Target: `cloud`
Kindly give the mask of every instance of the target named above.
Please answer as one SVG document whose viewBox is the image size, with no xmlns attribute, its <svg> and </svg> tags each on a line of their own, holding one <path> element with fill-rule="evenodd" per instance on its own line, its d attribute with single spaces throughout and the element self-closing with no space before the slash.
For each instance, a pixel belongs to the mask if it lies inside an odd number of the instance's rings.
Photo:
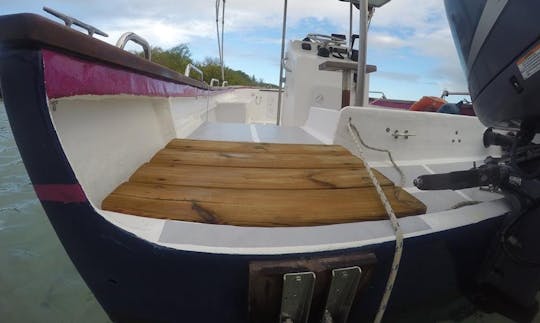
<svg viewBox="0 0 540 323">
<path fill-rule="evenodd" d="M 182 1 L 174 0 L 98 0 L 82 2 L 70 0 L 20 1 L 0 0 L 0 7 L 3 13 L 10 13 L 26 11 L 40 13 L 44 4 L 95 26 L 109 33 L 111 37 L 103 40 L 114 44 L 122 33 L 128 31 L 136 32 L 145 38 L 154 46 L 169 48 L 179 43 L 206 42 L 205 48 L 215 48 L 215 0 Z M 466 87 L 444 12 L 442 1 L 426 0 L 394 0 L 377 10 L 370 27 L 369 44 L 371 50 L 392 52 L 393 56 L 409 54 L 432 59 L 437 62 L 430 71 L 422 76 L 442 85 L 446 85 L 449 89 Z M 238 39 L 244 40 L 234 44 L 238 49 L 262 45 L 279 46 L 278 36 L 281 29 L 283 9 L 283 1 L 228 0 L 226 4 L 226 32 L 230 35 L 239 34 Z M 289 1 L 288 14 L 289 36 L 305 35 L 311 31 L 327 33 L 348 31 L 349 3 L 333 0 L 311 0 L 309 1 Z M 393 74 L 397 79 L 410 72 L 396 69 L 384 71 L 387 77 Z M 279 49 L 274 53 L 265 53 L 279 61 Z M 353 26 L 357 29 L 357 10 L 354 9 L 355 19 Z M 192 48 L 195 56 L 204 49 Z M 232 38 L 226 35 L 226 41 Z"/>
<path fill-rule="evenodd" d="M 151 20 L 147 18 L 139 18 L 135 19 L 120 19 L 116 20 L 108 26 L 107 30 L 110 36 L 108 42 L 115 41 L 123 33 L 127 31 L 133 31 L 142 36 L 149 41 L 152 46 L 157 46 L 165 48 L 170 48 L 182 43 L 188 43 L 193 39 L 198 37 L 211 38 L 215 36 L 215 29 L 210 25 L 197 20 L 182 22 L 168 22 L 164 20 Z"/>
<path fill-rule="evenodd" d="M 378 71 L 376 75 L 377 77 L 392 80 L 408 82 L 415 82 L 419 81 L 421 77 L 418 74 L 406 73 L 387 71 Z"/>
<path fill-rule="evenodd" d="M 416 31 L 421 30 L 428 31 L 439 28 L 446 25 L 446 20 L 442 1 L 426 0 L 393 0 L 385 6 L 376 10 L 375 17 L 372 22 L 372 27 L 377 28 L 408 28 Z"/>
<path fill-rule="evenodd" d="M 452 38 L 442 3 L 442 1 L 424 0 L 402 0 L 391 2 L 386 6 L 377 10 L 371 24 L 372 31 L 368 37 L 370 47 L 376 50 L 405 50 L 421 57 L 432 59 L 436 62 L 433 68 L 425 76 L 442 89 L 459 90 L 466 89 L 467 85 Z M 392 71 L 388 71 L 387 75 L 391 75 Z M 393 71 L 399 74 L 401 71 Z"/>
<path fill-rule="evenodd" d="M 387 33 L 372 32 L 369 36 L 368 40 L 368 44 L 369 48 L 384 49 L 390 48 L 392 49 L 408 47 L 411 43 L 406 40 L 398 37 Z"/>
</svg>

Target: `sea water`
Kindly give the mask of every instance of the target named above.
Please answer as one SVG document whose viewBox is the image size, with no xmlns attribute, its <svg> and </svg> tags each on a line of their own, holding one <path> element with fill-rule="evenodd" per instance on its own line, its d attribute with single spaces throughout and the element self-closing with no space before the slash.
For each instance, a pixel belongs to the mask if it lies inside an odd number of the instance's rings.
<svg viewBox="0 0 540 323">
<path fill-rule="evenodd" d="M 0 322 L 12 323 L 41 322 L 106 322 L 110 321 L 70 261 L 36 197 L 13 138 L 4 107 L 0 100 Z"/>
<path fill-rule="evenodd" d="M 0 101 L 0 322 L 16 323 L 39 322 L 70 322 L 85 323 L 110 321 L 70 261 L 47 218 L 34 192 L 13 138 L 2 101 Z M 460 322 L 489 322 L 506 323 L 511 321 L 498 315 L 477 312 L 460 320 Z M 457 303 L 452 303 L 446 308 L 425 310 L 433 317 L 438 317 L 433 312 L 452 312 Z M 426 322 L 426 315 L 415 318 L 406 318 L 410 322 Z"/>
</svg>

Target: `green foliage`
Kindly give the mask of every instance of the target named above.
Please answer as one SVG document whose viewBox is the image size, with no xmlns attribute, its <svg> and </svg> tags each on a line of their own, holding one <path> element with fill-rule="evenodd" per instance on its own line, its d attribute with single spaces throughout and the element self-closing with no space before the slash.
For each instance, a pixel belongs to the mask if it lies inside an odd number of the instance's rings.
<svg viewBox="0 0 540 323">
<path fill-rule="evenodd" d="M 151 49 L 152 57 L 152 61 L 156 63 L 167 67 L 180 73 L 184 72 L 187 65 L 193 62 L 191 57 L 191 53 L 187 44 L 181 44 L 168 50 L 164 50 L 159 47 L 155 47 Z"/>
<path fill-rule="evenodd" d="M 187 44 L 181 44 L 170 49 L 166 50 L 159 47 L 155 47 L 151 49 L 152 55 L 152 61 L 158 64 L 165 66 L 182 74 L 184 73 L 186 67 L 190 62 L 202 70 L 204 74 L 204 79 L 208 84 L 212 78 L 215 78 L 221 80 L 221 66 L 218 58 L 211 58 L 207 57 L 204 61 L 193 63 L 191 52 Z M 225 67 L 224 72 L 225 78 L 228 82 L 229 85 L 254 86 L 275 88 L 276 86 L 272 84 L 264 83 L 262 79 L 257 80 L 255 76 L 251 76 L 240 70 L 234 70 L 226 66 Z M 143 56 L 143 52 L 139 52 L 138 55 Z"/>
</svg>

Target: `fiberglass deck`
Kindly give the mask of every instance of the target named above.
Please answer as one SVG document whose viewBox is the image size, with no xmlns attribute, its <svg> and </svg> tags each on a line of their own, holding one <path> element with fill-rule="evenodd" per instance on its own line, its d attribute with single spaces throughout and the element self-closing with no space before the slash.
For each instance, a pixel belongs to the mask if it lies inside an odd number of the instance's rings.
<svg viewBox="0 0 540 323">
<path fill-rule="evenodd" d="M 143 165 L 130 177 L 129 181 L 122 184 L 103 201 L 102 209 L 140 216 L 186 221 L 244 226 L 307 226 L 386 219 L 386 214 L 361 160 L 339 145 L 276 144 L 179 139 L 174 139 L 147 163 Z M 397 215 L 404 216 L 426 213 L 425 205 L 378 173 L 378 178 Z"/>
</svg>

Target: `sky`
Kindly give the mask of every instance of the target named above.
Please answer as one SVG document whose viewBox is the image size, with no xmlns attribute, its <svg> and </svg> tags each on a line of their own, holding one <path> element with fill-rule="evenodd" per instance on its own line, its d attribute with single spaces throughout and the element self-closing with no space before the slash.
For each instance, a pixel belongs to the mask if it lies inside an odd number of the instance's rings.
<svg viewBox="0 0 540 323">
<path fill-rule="evenodd" d="M 394 0 L 375 12 L 368 35 L 368 64 L 377 65 L 378 71 L 371 75 L 370 90 L 383 91 L 388 98 L 417 100 L 424 95 L 440 96 L 443 90 L 466 91 L 467 87 L 450 32 L 444 10 L 443 0 Z M 182 43 L 188 43 L 195 61 L 201 61 L 208 57 L 218 57 L 215 17 L 215 0 L 96 0 L 88 1 L 60 0 L 0 0 L 0 14 L 31 12 L 46 15 L 41 9 L 45 5 L 95 26 L 109 34 L 109 38 L 97 37 L 113 45 L 123 32 L 132 31 L 144 37 L 152 45 L 166 49 Z M 279 65 L 283 4 L 280 0 L 226 0 L 224 57 L 226 65 L 234 69 L 239 69 L 264 81 L 276 84 L 279 77 Z M 349 4 L 335 0 L 288 0 L 287 40 L 304 38 L 307 33 L 337 33 L 348 34 Z M 353 25 L 356 30 L 358 24 L 356 20 Z"/>
</svg>

